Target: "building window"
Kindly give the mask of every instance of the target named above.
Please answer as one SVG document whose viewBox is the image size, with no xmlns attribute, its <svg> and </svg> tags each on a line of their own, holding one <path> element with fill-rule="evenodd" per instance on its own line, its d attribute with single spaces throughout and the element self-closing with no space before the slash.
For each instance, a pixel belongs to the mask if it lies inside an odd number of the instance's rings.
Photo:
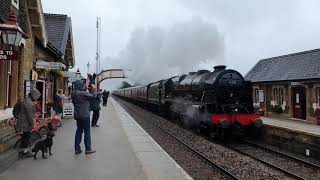
<svg viewBox="0 0 320 180">
<path fill-rule="evenodd" d="M 283 104 L 284 99 L 284 95 L 283 88 L 279 88 L 279 99 L 278 104 Z"/>
<path fill-rule="evenodd" d="M 276 102 L 278 102 L 278 89 L 276 88 L 273 89 L 273 93 L 274 97 L 273 95 L 273 100 Z"/>
<path fill-rule="evenodd" d="M 258 88 L 254 88 L 254 101 L 255 103 L 259 103 L 259 89 Z"/>
<path fill-rule="evenodd" d="M 278 105 L 282 105 L 284 101 L 284 89 L 282 88 L 274 88 L 273 91 L 273 101 L 275 101 Z"/>
<path fill-rule="evenodd" d="M 264 90 L 259 90 L 259 102 L 262 103 L 264 102 Z"/>
<path fill-rule="evenodd" d="M 319 107 L 320 105 L 320 87 L 317 87 L 316 90 L 316 100 L 318 104 Z"/>
</svg>

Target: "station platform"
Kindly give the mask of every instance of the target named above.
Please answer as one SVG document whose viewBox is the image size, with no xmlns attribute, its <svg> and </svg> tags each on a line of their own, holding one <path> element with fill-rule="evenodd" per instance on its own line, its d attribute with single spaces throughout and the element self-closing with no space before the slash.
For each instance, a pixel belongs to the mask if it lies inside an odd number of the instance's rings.
<svg viewBox="0 0 320 180">
<path fill-rule="evenodd" d="M 301 156 L 308 157 L 320 160 L 320 125 L 310 123 L 299 120 L 287 119 L 276 118 L 266 117 L 262 117 L 264 125 L 262 132 L 261 140 L 271 145 L 279 148 L 286 151 L 301 155 Z"/>
<path fill-rule="evenodd" d="M 16 162 L 0 175 L 1 180 L 23 179 L 26 180 L 51 180 L 62 179 L 93 180 L 97 179 L 128 180 L 139 180 L 150 179 L 154 180 L 173 179 L 192 179 L 146 132 L 145 132 L 115 100 L 110 97 L 108 103 L 108 107 L 103 107 L 100 112 L 99 127 L 91 129 L 92 147 L 98 151 L 94 154 L 86 155 L 83 153 L 79 155 L 74 155 L 74 137 L 76 126 L 74 119 L 65 120 L 62 127 L 57 130 L 52 151 L 54 155 L 50 156 L 44 160 L 38 153 L 38 159 L 28 158 L 20 159 Z"/>
<path fill-rule="evenodd" d="M 320 125 L 318 125 L 306 122 L 300 120 L 282 119 L 267 117 L 262 117 L 263 123 L 270 126 L 273 126 L 281 128 L 300 133 L 307 134 L 313 136 L 320 137 Z"/>
</svg>

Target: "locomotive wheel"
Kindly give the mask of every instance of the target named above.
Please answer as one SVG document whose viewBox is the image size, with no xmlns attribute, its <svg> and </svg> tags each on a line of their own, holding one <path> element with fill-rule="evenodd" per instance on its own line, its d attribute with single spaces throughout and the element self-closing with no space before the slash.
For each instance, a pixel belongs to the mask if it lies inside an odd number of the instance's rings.
<svg viewBox="0 0 320 180">
<path fill-rule="evenodd" d="M 249 129 L 249 133 L 250 137 L 251 137 L 257 140 L 261 138 L 262 134 L 262 128 L 252 127 Z"/>
<path fill-rule="evenodd" d="M 219 127 L 217 129 L 217 133 L 216 133 L 218 138 L 223 141 L 226 139 L 227 135 L 227 130 L 223 128 Z"/>
<path fill-rule="evenodd" d="M 233 128 L 232 132 L 234 136 L 236 139 L 240 139 L 244 137 L 246 133 L 244 128 L 242 127 L 240 123 L 235 123 L 233 127 Z"/>
<path fill-rule="evenodd" d="M 159 115 L 163 117 L 167 117 L 167 112 L 165 107 L 161 106 L 159 108 Z"/>
</svg>

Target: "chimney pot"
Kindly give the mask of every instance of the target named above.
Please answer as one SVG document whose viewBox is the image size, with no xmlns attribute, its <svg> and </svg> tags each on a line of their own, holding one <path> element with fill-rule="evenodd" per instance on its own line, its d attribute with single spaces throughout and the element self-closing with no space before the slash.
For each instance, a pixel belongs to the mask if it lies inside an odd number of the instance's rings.
<svg viewBox="0 0 320 180">
<path fill-rule="evenodd" d="M 226 66 L 224 65 L 216 65 L 218 66 L 214 66 L 214 71 L 221 71 L 226 69 Z"/>
</svg>

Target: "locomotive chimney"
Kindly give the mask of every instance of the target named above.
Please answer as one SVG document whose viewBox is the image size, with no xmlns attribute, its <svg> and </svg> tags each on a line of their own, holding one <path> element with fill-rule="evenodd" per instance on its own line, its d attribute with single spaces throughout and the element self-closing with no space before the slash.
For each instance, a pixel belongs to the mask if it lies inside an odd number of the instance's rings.
<svg viewBox="0 0 320 180">
<path fill-rule="evenodd" d="M 226 69 L 226 66 L 224 65 L 216 65 L 218 66 L 214 66 L 214 72 L 222 71 Z"/>
</svg>

